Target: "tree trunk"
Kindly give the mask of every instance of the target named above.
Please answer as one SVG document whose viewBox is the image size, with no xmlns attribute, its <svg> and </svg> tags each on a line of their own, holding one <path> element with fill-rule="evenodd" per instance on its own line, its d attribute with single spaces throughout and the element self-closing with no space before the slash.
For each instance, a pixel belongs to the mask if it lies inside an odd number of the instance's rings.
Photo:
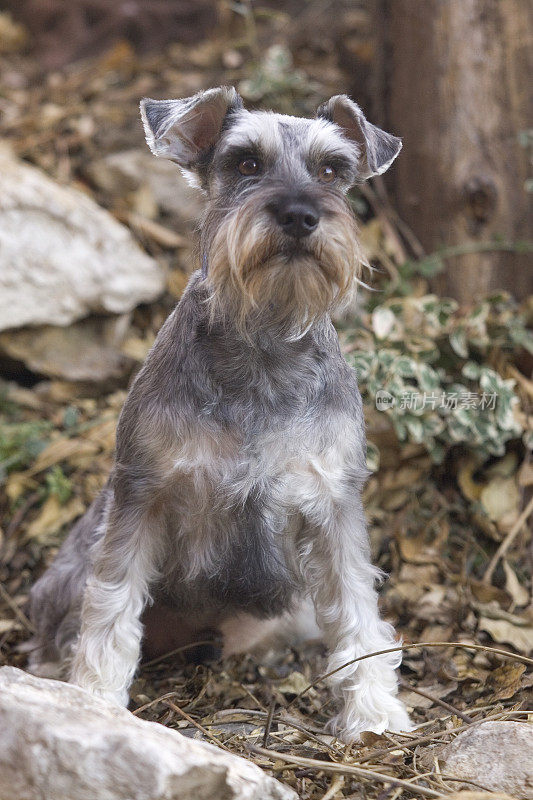
<svg viewBox="0 0 533 800">
<path fill-rule="evenodd" d="M 531 194 L 525 188 L 532 151 L 519 142 L 519 134 L 533 127 L 531 117 L 533 5 L 529 0 L 375 0 L 374 9 L 382 62 L 378 66 L 378 114 L 385 129 L 404 138 L 404 148 L 389 177 L 397 209 L 428 252 L 447 246 L 464 246 L 464 250 L 474 250 L 479 244 L 497 240 L 507 243 L 531 239 Z M 533 291 L 531 255 L 510 251 L 469 252 L 446 261 L 447 271 L 436 279 L 434 288 L 465 303 L 496 289 L 505 289 L 522 298 Z"/>
</svg>

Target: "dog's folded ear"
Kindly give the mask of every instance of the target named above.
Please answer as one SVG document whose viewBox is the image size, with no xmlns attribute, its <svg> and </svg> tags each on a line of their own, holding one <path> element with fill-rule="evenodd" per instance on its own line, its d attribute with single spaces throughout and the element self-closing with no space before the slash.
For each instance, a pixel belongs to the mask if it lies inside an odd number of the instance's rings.
<svg viewBox="0 0 533 800">
<path fill-rule="evenodd" d="M 335 95 L 317 109 L 317 116 L 324 118 L 338 125 L 342 130 L 345 136 L 359 145 L 360 151 L 360 176 L 362 180 L 381 174 L 387 170 L 398 155 L 402 147 L 401 139 L 386 132 L 368 122 L 359 106 L 346 95 Z"/>
<path fill-rule="evenodd" d="M 205 153 L 216 143 L 221 133 L 224 121 L 228 112 L 242 107 L 242 100 L 234 88 L 225 86 L 200 92 L 191 97 L 183 99 L 157 100 L 145 98 L 139 104 L 147 143 L 154 154 L 172 160 L 185 169 L 191 169 L 200 158 Z"/>
</svg>

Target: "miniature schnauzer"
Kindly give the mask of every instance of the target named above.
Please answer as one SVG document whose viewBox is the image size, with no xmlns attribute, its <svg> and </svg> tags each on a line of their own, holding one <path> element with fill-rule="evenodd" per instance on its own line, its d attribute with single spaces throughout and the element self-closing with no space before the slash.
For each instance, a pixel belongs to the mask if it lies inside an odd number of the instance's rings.
<svg viewBox="0 0 533 800">
<path fill-rule="evenodd" d="M 52 565 L 31 591 L 31 614 L 36 632 L 29 668 L 38 674 L 65 678 L 105 698 L 125 705 L 142 646 L 149 652 L 163 652 L 210 629 L 222 634 L 225 655 L 248 649 L 267 633 L 296 623 L 308 604 L 329 650 L 329 671 L 361 655 L 390 648 L 396 643 L 393 627 L 380 618 L 375 584 L 380 572 L 371 563 L 361 492 L 367 475 L 363 411 L 355 374 L 342 357 L 330 313 L 354 296 L 361 264 L 355 221 L 345 195 L 351 186 L 387 169 L 401 150 L 401 141 L 369 123 L 358 106 L 345 95 L 333 96 L 312 120 L 245 109 L 235 89 L 221 86 L 182 100 L 142 100 L 141 111 L 148 145 L 155 155 L 173 160 L 209 200 L 200 228 L 200 263 L 179 303 L 164 324 L 127 397 L 118 425 L 115 463 L 108 483 L 66 540 Z M 331 679 L 341 709 L 332 728 L 348 742 L 363 731 L 408 730 L 411 724 L 396 691 L 399 656 L 395 652 L 350 664 Z"/>
</svg>

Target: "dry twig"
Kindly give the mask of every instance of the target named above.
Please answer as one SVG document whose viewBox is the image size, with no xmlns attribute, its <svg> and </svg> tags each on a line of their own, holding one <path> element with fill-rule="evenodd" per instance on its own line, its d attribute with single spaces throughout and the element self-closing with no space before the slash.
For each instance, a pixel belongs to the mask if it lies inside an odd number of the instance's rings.
<svg viewBox="0 0 533 800">
<path fill-rule="evenodd" d="M 351 660 L 331 671 L 320 676 L 311 683 L 290 701 L 286 708 L 289 708 L 300 698 L 319 683 L 327 679 L 338 672 L 353 664 L 363 660 L 385 654 L 418 648 L 429 647 L 462 647 L 482 651 L 489 652 L 516 660 L 529 665 L 533 667 L 533 659 L 503 650 L 482 645 L 471 644 L 462 642 L 422 642 L 403 645 L 363 655 Z"/>
<path fill-rule="evenodd" d="M 186 720 L 192 725 L 202 732 L 203 734 L 215 744 L 224 750 L 230 753 L 230 750 L 204 727 L 178 706 L 172 701 L 167 699 L 164 702 L 169 708 Z"/>
<path fill-rule="evenodd" d="M 29 632 L 33 634 L 35 631 L 34 627 L 30 621 L 22 611 L 18 607 L 7 591 L 4 586 L 0 582 L 0 596 L 13 612 L 16 617 Z"/>
<path fill-rule="evenodd" d="M 399 685 L 406 690 L 410 691 L 432 701 L 435 704 L 440 706 L 468 723 L 475 721 L 471 717 L 456 708 L 430 693 L 418 687 L 414 687 L 408 683 L 400 679 Z"/>
<path fill-rule="evenodd" d="M 351 764 L 334 763 L 285 754 L 256 746 L 249 746 L 250 751 L 273 759 L 292 763 L 301 766 L 323 771 L 356 776 L 394 785 L 400 786 L 424 797 L 440 798 L 446 796 L 429 788 L 418 786 L 408 781 L 371 770 L 359 768 Z"/>
<path fill-rule="evenodd" d="M 499 546 L 496 552 L 491 560 L 483 578 L 483 583 L 490 584 L 492 579 L 493 574 L 499 561 L 507 551 L 527 521 L 529 517 L 533 512 L 533 496 L 530 501 L 505 538 Z"/>
</svg>

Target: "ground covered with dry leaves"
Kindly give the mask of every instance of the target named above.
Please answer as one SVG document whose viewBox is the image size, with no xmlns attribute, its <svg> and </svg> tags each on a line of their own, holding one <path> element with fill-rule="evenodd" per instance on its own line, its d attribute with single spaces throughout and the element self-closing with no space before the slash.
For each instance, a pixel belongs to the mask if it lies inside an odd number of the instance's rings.
<svg viewBox="0 0 533 800">
<path fill-rule="evenodd" d="M 515 305 L 503 297 L 483 311 L 484 327 L 450 306 L 439 310 L 439 324 L 427 325 L 428 265 L 412 238 L 401 227 L 379 186 L 353 198 L 363 218 L 362 235 L 373 262 L 383 270 L 375 279 L 396 322 L 377 308 L 372 296 L 338 324 L 346 357 L 387 348 L 393 353 L 412 340 L 409 359 L 434 351 L 472 365 L 470 345 L 491 371 L 486 380 L 507 381 L 513 420 L 493 420 L 485 438 L 454 435 L 467 418 L 454 419 L 447 427 L 427 416 L 403 421 L 375 410 L 370 377 L 363 377 L 373 473 L 365 494 L 375 560 L 389 576 L 382 590 L 382 607 L 407 644 L 401 671 L 401 693 L 418 728 L 410 735 L 366 735 L 362 743 L 347 747 L 323 732 L 335 708 L 324 681 L 313 683 L 325 668 L 324 652 L 318 644 L 265 660 L 252 656 L 199 665 L 187 663 L 185 652 L 143 665 L 131 692 L 133 712 L 248 757 L 295 788 L 302 799 L 450 796 L 462 786 L 439 771 L 438 751 L 460 731 L 486 718 L 527 721 L 532 697 L 533 609 L 531 595 L 531 553 L 528 528 L 533 474 L 528 447 L 533 393 L 530 352 L 512 325 L 518 316 L 531 325 L 532 304 Z M 138 309 L 123 321 L 121 369 L 110 379 L 79 382 L 29 368 L 22 359 L 2 358 L 6 378 L 0 385 L 0 664 L 26 665 L 16 646 L 32 632 L 24 610 L 30 586 L 53 557 L 73 521 L 83 513 L 105 481 L 112 462 L 116 421 L 130 380 L 184 286 L 195 261 L 189 224 L 161 207 L 149 186 L 109 182 L 98 163 L 108 154 L 144 146 L 136 107 L 141 96 L 182 96 L 218 82 L 236 83 L 249 101 L 306 114 L 345 84 L 341 69 L 329 53 L 291 39 L 287 18 L 279 11 L 236 42 L 233 28 L 201 46 L 168 46 L 164 52 L 139 58 L 126 42 L 95 59 L 42 75 L 38 63 L 19 53 L 0 56 L 1 132 L 17 155 L 38 165 L 56 180 L 81 187 L 129 227 L 144 247 L 168 268 L 168 290 L 158 303 Z M 495 330 L 503 343 L 494 350 Z M 426 268 L 405 270 L 406 262 Z"/>
</svg>

